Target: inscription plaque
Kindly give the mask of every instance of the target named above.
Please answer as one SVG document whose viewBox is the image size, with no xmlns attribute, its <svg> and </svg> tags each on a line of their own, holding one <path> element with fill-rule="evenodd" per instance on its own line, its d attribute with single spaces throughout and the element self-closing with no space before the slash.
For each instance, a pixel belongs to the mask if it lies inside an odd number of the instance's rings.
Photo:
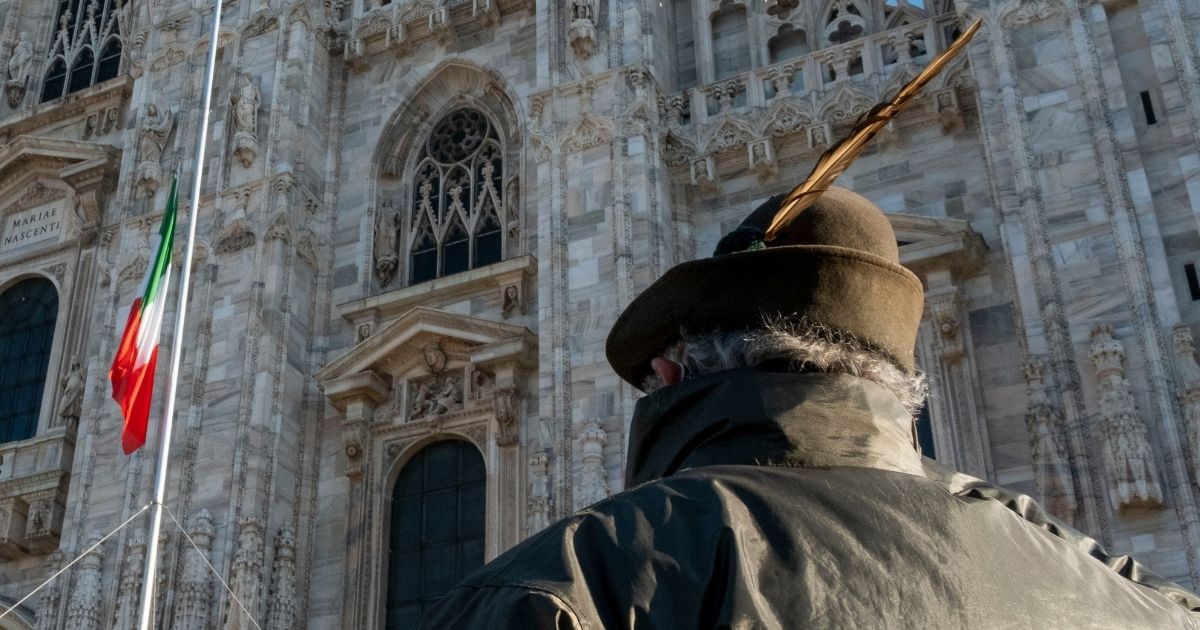
<svg viewBox="0 0 1200 630">
<path fill-rule="evenodd" d="M 55 202 L 5 216 L 3 222 L 3 228 L 0 234 L 0 253 L 6 252 L 41 242 L 58 239 L 63 231 L 64 210 L 62 201 Z"/>
</svg>

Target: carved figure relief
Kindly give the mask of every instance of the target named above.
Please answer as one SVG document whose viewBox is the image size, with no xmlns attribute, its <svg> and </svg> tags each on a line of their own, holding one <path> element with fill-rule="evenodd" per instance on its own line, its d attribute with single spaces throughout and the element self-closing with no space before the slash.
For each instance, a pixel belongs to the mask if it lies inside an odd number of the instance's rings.
<svg viewBox="0 0 1200 630">
<path fill-rule="evenodd" d="M 520 288 L 515 285 L 509 285 L 504 288 L 503 302 L 501 311 L 502 315 L 505 319 L 509 318 L 513 313 L 525 314 L 525 305 L 521 295 Z"/>
<path fill-rule="evenodd" d="M 462 374 L 457 372 L 438 373 L 430 377 L 411 382 L 410 387 L 412 404 L 410 406 L 409 421 L 435 416 L 440 416 L 462 408 Z"/>
<path fill-rule="evenodd" d="M 951 134 L 960 131 L 966 126 L 958 101 L 957 95 L 952 87 L 937 92 L 934 96 L 937 114 L 942 125 L 942 133 Z"/>
<path fill-rule="evenodd" d="M 576 508 L 582 508 L 604 499 L 608 496 L 608 485 L 604 469 L 604 448 L 607 444 L 608 440 L 607 434 L 597 420 L 589 420 L 579 438 L 581 449 L 582 470 L 578 490 L 575 494 Z"/>
<path fill-rule="evenodd" d="M 577 56 L 585 60 L 589 58 L 597 51 L 598 43 L 594 19 L 594 5 L 593 0 L 573 0 L 570 3 L 571 19 L 568 32 L 568 41 Z"/>
<path fill-rule="evenodd" d="M 66 627 L 81 630 L 91 630 L 99 627 L 102 606 L 101 599 L 101 568 L 105 552 L 103 545 L 99 545 L 82 559 L 77 566 L 75 582 L 68 602 Z M 99 532 L 93 532 L 89 537 L 85 548 L 89 547 L 100 540 Z"/>
<path fill-rule="evenodd" d="M 260 93 L 255 81 L 249 74 L 240 73 L 236 83 L 237 87 L 232 96 L 233 118 L 235 132 L 233 139 L 233 154 L 244 168 L 248 168 L 252 163 L 261 149 L 257 131 L 257 123 Z"/>
<path fill-rule="evenodd" d="M 496 436 L 496 444 L 501 447 L 517 445 L 519 438 L 519 390 L 515 387 L 505 387 L 495 389 L 493 397 L 494 412 L 497 422 L 498 430 Z"/>
<path fill-rule="evenodd" d="M 191 549 L 183 557 L 183 565 L 176 591 L 172 628 L 183 630 L 205 630 L 208 626 L 207 622 L 211 597 L 211 578 L 205 561 L 211 553 L 211 547 L 215 532 L 208 510 L 202 509 L 194 519 L 189 534 L 200 550 Z"/>
<path fill-rule="evenodd" d="M 397 267 L 399 258 L 398 237 L 401 227 L 401 215 L 392 205 L 391 200 L 385 200 L 376 216 L 375 236 L 375 270 L 382 286 L 387 286 L 390 282 Z"/>
<path fill-rule="evenodd" d="M 230 580 L 230 587 L 241 602 L 242 606 L 232 603 L 228 606 L 224 630 L 251 630 L 258 625 L 251 620 L 258 618 L 263 607 L 263 548 L 262 523 L 254 518 L 240 522 L 237 549 L 233 563 Z"/>
<path fill-rule="evenodd" d="M 758 175 L 761 182 L 774 178 L 778 171 L 778 167 L 773 144 L 768 138 L 753 142 L 749 145 L 749 165 Z"/>
<path fill-rule="evenodd" d="M 1163 500 L 1153 453 L 1148 440 L 1147 429 L 1139 417 L 1130 384 L 1124 377 L 1124 351 L 1122 343 L 1114 338 L 1112 325 L 1098 325 L 1092 331 L 1091 357 L 1096 368 L 1100 397 L 1101 432 L 1103 443 L 1103 459 L 1108 478 L 1111 504 L 1116 509 L 1162 508 Z"/>
<path fill-rule="evenodd" d="M 26 32 L 21 31 L 8 61 L 7 80 L 5 84 L 5 90 L 9 106 L 14 109 L 18 107 L 25 94 L 30 74 L 32 59 L 32 48 Z"/>
<path fill-rule="evenodd" d="M 548 456 L 544 453 L 536 453 L 529 458 L 529 490 L 527 510 L 527 522 L 529 536 L 549 526 L 548 460 Z"/>
<path fill-rule="evenodd" d="M 1026 423 L 1029 433 L 1035 482 L 1042 496 L 1043 506 L 1052 514 L 1069 522 L 1073 522 L 1078 507 L 1068 455 L 1065 447 L 1066 437 L 1062 414 L 1049 400 L 1043 376 L 1044 364 L 1039 358 L 1033 357 L 1022 367 L 1027 386 L 1029 405 L 1026 415 Z"/>
<path fill-rule="evenodd" d="M 81 407 L 84 385 L 84 377 L 79 360 L 75 359 L 72 363 L 69 371 L 60 381 L 61 394 L 58 409 L 58 415 L 68 426 L 75 427 L 81 413 Z"/>
<path fill-rule="evenodd" d="M 136 169 L 135 180 L 135 192 L 141 197 L 152 197 L 157 190 L 163 177 L 160 161 L 170 132 L 173 126 L 173 115 L 169 110 L 163 109 L 152 103 L 148 103 L 145 107 L 139 132 L 139 163 Z"/>
</svg>

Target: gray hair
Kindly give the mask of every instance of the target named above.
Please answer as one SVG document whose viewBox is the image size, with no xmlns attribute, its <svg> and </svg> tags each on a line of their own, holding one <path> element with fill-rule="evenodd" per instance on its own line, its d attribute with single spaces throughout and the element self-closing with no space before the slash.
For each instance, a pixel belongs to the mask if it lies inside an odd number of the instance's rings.
<svg viewBox="0 0 1200 630">
<path fill-rule="evenodd" d="M 758 366 L 766 362 L 786 362 L 791 372 L 846 374 L 871 380 L 889 390 L 914 417 L 919 413 L 926 398 L 928 387 L 924 373 L 905 371 L 884 355 L 863 345 L 852 337 L 802 318 L 767 318 L 760 327 L 731 331 L 719 331 L 697 334 L 681 331 L 681 340 L 661 351 L 660 356 L 682 363 L 688 375 L 698 375 L 727 369 Z M 657 375 L 651 375 L 643 384 L 644 391 L 650 393 L 665 385 Z"/>
</svg>

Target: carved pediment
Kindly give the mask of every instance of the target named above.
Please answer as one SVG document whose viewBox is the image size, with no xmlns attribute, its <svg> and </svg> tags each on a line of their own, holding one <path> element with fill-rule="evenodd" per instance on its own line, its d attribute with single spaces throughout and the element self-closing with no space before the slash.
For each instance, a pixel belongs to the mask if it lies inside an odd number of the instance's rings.
<svg viewBox="0 0 1200 630">
<path fill-rule="evenodd" d="M 896 213 L 887 213 L 900 247 L 901 263 L 923 278 L 928 272 L 940 270 L 952 271 L 957 275 L 967 275 L 982 268 L 987 247 L 982 237 L 973 229 L 968 221 L 948 218 L 936 218 Z"/>
<path fill-rule="evenodd" d="M 325 394 L 340 409 L 351 399 L 364 396 L 375 399 L 376 404 L 387 398 L 391 382 L 396 378 L 434 375 L 453 370 L 462 371 L 468 367 L 489 371 L 531 365 L 536 355 L 536 336 L 523 326 L 449 313 L 425 307 L 414 307 L 401 317 L 373 331 L 341 357 L 330 363 L 315 375 Z"/>
</svg>

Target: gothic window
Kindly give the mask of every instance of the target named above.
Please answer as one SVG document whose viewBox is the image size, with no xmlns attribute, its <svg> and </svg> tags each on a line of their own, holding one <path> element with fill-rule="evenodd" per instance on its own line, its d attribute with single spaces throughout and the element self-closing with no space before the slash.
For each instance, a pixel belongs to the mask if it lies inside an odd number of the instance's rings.
<svg viewBox="0 0 1200 630">
<path fill-rule="evenodd" d="M 424 613 L 454 585 L 484 563 L 485 486 L 486 474 L 482 457 L 475 447 L 465 441 L 449 440 L 432 444 L 415 455 L 402 469 L 392 493 L 386 612 L 386 629 L 417 628 Z"/>
<path fill-rule="evenodd" d="M 782 24 L 776 34 L 768 40 L 769 62 L 774 63 L 808 54 L 810 50 L 805 32 L 801 29 L 796 29 L 792 24 Z"/>
<path fill-rule="evenodd" d="M 505 245 L 504 220 L 506 213 L 503 194 L 505 180 L 502 143 L 496 128 L 484 114 L 476 110 L 464 108 L 449 113 L 435 126 L 422 150 L 416 170 L 408 240 L 410 285 L 498 262 L 504 258 Z"/>
<path fill-rule="evenodd" d="M 836 0 L 826 15 L 824 34 L 826 39 L 833 44 L 844 43 L 862 37 L 866 32 L 867 26 L 862 9 L 856 4 L 848 0 Z"/>
<path fill-rule="evenodd" d="M 22 440 L 32 437 L 36 432 L 58 309 L 57 291 L 50 281 L 42 279 L 29 279 L 16 284 L 0 295 L 0 311 L 5 315 L 0 320 L 0 443 Z"/>
<path fill-rule="evenodd" d="M 119 16 L 125 11 L 122 0 L 57 0 L 56 22 L 57 30 L 52 39 L 40 101 L 45 102 L 116 77 L 119 71 L 122 46 Z M 127 4 L 133 0 L 123 0 Z"/>
<path fill-rule="evenodd" d="M 739 5 L 729 5 L 714 13 L 711 19 L 711 29 L 713 46 L 715 78 L 719 80 L 735 76 L 750 69 L 751 64 L 749 36 L 746 9 Z"/>
</svg>

